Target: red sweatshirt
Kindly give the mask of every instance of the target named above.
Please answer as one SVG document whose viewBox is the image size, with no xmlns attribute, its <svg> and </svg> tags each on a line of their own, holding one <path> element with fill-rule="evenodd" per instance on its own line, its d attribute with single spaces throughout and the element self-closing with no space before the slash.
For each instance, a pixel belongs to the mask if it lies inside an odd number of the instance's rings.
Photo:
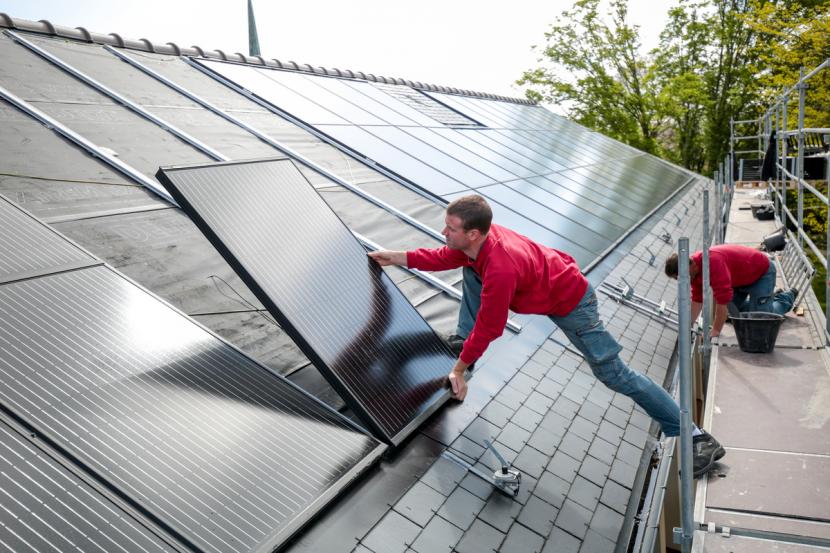
<svg viewBox="0 0 830 553">
<path fill-rule="evenodd" d="M 752 284 L 762 277 L 768 270 L 770 261 L 766 254 L 756 249 L 746 246 L 731 244 L 726 244 L 710 247 L 710 284 L 712 288 L 715 304 L 727 304 L 733 299 L 733 288 Z M 697 251 L 689 257 L 701 270 L 691 281 L 692 301 L 699 303 L 703 302 L 702 285 L 702 251 Z"/>
<path fill-rule="evenodd" d="M 565 253 L 538 244 L 526 237 L 506 228 L 493 224 L 476 259 L 472 259 L 459 250 L 452 250 L 446 246 L 436 249 L 419 249 L 407 252 L 407 267 L 431 271 L 445 270 L 467 266 L 472 267 L 482 280 L 481 306 L 473 329 L 465 342 L 459 358 L 466 363 L 471 363 L 482 355 L 490 343 L 502 334 L 508 318 L 508 309 L 518 313 L 563 316 L 571 312 L 583 297 L 589 284 L 581 273 L 574 259 Z"/>
</svg>

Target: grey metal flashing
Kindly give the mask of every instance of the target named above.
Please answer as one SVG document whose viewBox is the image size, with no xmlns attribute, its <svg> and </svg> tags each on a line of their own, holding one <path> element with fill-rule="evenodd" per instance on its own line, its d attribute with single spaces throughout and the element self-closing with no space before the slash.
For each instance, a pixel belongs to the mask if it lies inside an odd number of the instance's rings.
<svg viewBox="0 0 830 553">
<path fill-rule="evenodd" d="M 51 224 L 105 217 L 116 215 L 128 214 L 169 209 L 175 207 L 170 205 L 147 205 L 143 206 L 119 208 L 99 211 L 76 214 L 51 216 L 52 217 L 41 217 L 40 220 L 46 223 Z"/>
<path fill-rule="evenodd" d="M 125 163 L 113 155 L 108 153 L 92 142 L 42 111 L 16 96 L 0 85 L 0 97 L 37 120 L 48 128 L 53 130 L 65 138 L 79 146 L 93 156 L 100 159 L 122 174 L 145 187 L 173 205 L 177 205 L 170 194 L 157 182 L 151 179 L 131 166 Z"/>
<path fill-rule="evenodd" d="M 228 158 L 183 130 L 155 115 L 136 103 L 57 57 L 31 42 L 9 30 L 5 30 L 4 34 L 16 42 L 100 92 L 146 119 L 156 124 L 207 155 L 218 161 L 227 161 Z"/>
<path fill-rule="evenodd" d="M 462 294 L 457 289 L 434 276 L 419 270 L 401 266 L 401 268 L 441 290 L 457 300 L 461 300 Z M 382 246 L 354 231 L 351 233 L 362 243 L 372 251 L 385 249 Z M 517 333 L 521 331 L 522 326 L 508 320 L 506 324 L 507 328 Z"/>
<path fill-rule="evenodd" d="M 418 186 L 408 180 L 378 164 L 373 160 L 364 156 L 327 136 L 308 124 L 268 102 L 241 86 L 218 74 L 196 60 L 188 57 L 181 58 L 190 65 L 203 73 L 249 99 L 269 111 L 292 123 L 326 143 L 336 148 L 345 154 L 367 165 L 385 176 L 442 207 L 446 206 L 448 202 Z"/>
<path fill-rule="evenodd" d="M 263 132 L 233 116 L 192 92 L 127 55 L 106 44 L 103 48 L 132 66 L 142 71 L 224 119 L 242 128 L 289 157 L 353 192 L 359 196 L 442 242 L 445 240 L 442 234 L 367 192 L 361 188 L 339 177 L 292 149 L 279 143 Z"/>
<path fill-rule="evenodd" d="M 76 40 L 103 45 L 107 44 L 140 51 L 179 56 L 193 56 L 289 70 L 299 72 L 343 78 L 409 86 L 415 89 L 527 105 L 536 105 L 531 100 L 460 89 L 452 87 L 423 83 L 406 79 L 377 76 L 359 71 L 320 67 L 315 68 L 308 64 L 298 64 L 292 61 L 285 62 L 275 59 L 266 60 L 263 56 L 248 56 L 241 53 L 227 54 L 220 50 L 207 51 L 195 45 L 185 49 L 172 42 L 162 44 L 154 43 L 145 38 L 137 40 L 122 37 L 116 33 L 102 34 L 88 31 L 81 27 L 74 28 L 53 24 L 47 20 L 33 21 L 14 18 L 0 11 L 0 27 Z"/>
</svg>

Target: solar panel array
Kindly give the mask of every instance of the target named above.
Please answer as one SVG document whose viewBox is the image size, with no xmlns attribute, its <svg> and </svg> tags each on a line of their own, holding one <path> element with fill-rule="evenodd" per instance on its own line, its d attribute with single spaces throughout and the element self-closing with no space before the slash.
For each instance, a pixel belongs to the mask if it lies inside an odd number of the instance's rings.
<svg viewBox="0 0 830 553">
<path fill-rule="evenodd" d="M 690 173 L 564 119 L 541 107 L 435 93 L 423 93 L 406 86 L 364 82 L 200 59 L 202 65 L 313 128 L 332 141 L 446 202 L 465 194 L 478 193 L 489 199 L 499 222 L 549 246 L 570 252 L 583 267 L 597 258 L 645 216 L 690 180 Z"/>
<path fill-rule="evenodd" d="M 0 524 L 0 551 L 11 553 L 39 553 L 49 551 L 149 553 L 176 551 L 171 546 L 138 522 L 44 451 L 35 445 L 0 415 Z"/>
<path fill-rule="evenodd" d="M 293 164 L 287 160 L 279 160 L 164 169 L 157 176 L 196 223 L 353 410 L 383 439 L 396 444 L 447 398 L 446 376 L 455 361 L 449 350 L 377 264 L 369 260 L 364 249 Z"/>
<path fill-rule="evenodd" d="M 385 448 L 352 423 L 284 379 L 277 376 L 103 264 L 71 271 L 53 262 L 54 273 L 42 267 L 42 275 L 6 283 L 0 289 L 0 405 L 58 449 L 66 459 L 108 485 L 169 532 L 197 550 L 215 552 L 270 551 L 281 544 L 379 456 Z M 36 253 L 72 250 L 70 243 L 20 211 L 24 218 L 17 221 L 27 231 L 45 231 Z M 6 233 L 0 241 L 0 252 L 13 251 L 26 241 L 27 233 Z M 0 511 L 0 532 L 23 527 L 14 511 Z M 48 504 L 36 504 L 32 517 L 57 521 Z M 18 539 L 33 542 L 43 536 L 32 526 Z M 45 489 L 53 483 L 44 473 L 33 474 Z M 87 517 L 86 511 L 79 509 L 76 516 Z M 88 509 L 99 510 L 87 501 Z"/>
</svg>

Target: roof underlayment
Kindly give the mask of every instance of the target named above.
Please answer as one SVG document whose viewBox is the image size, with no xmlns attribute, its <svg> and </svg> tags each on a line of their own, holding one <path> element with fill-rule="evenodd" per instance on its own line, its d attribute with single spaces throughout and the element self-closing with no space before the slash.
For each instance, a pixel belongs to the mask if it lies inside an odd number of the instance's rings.
<svg viewBox="0 0 830 553">
<path fill-rule="evenodd" d="M 438 411 L 414 435 L 355 484 L 286 548 L 290 551 L 363 552 L 506 551 L 607 552 L 624 550 L 630 537 L 655 434 L 651 420 L 627 398 L 608 392 L 579 357 L 559 344 L 567 341 L 546 317 L 513 316 L 522 332 L 506 331 L 477 364 L 467 401 Z M 197 228 L 180 210 L 6 101 L 0 99 L 0 194 L 267 366 L 351 417 L 341 400 Z M 592 157 L 602 181 L 593 216 L 615 222 L 609 207 L 598 207 L 604 193 L 619 195 L 628 181 L 644 196 L 661 173 L 674 177 L 672 188 L 624 225 L 625 233 L 614 236 L 601 256 L 584 256 L 592 284 L 628 282 L 641 295 L 673 304 L 677 286 L 662 275 L 661 261 L 673 248 L 662 238 L 701 229 L 698 195 L 704 179 L 563 120 L 561 133 L 573 132 L 624 154 L 611 164 L 587 142 L 577 154 Z M 0 35 L 0 87 L 73 130 L 150 179 L 160 166 L 210 163 L 215 158 L 86 84 L 5 35 Z M 205 74 L 168 49 L 161 54 L 140 41 L 124 51 L 143 64 L 344 181 L 357 186 L 434 230 L 443 227 L 443 202 L 360 157 L 324 141 L 313 129 L 303 128 Z M 229 159 L 282 158 L 286 153 L 117 58 L 99 44 L 57 37 L 53 28 L 40 34 L 14 31 Z M 302 172 L 350 229 L 390 250 L 440 245 L 439 241 L 315 170 L 298 164 Z M 623 347 L 623 359 L 658 382 L 671 385 L 676 331 L 599 293 L 601 316 Z M 447 335 L 455 329 L 456 300 L 408 272 L 393 267 L 386 272 L 436 331 Z M 496 464 L 481 442 L 489 438 L 523 472 L 522 493 L 511 501 L 439 455 L 447 449 L 491 472 Z M 504 103 L 512 109 L 544 110 L 525 102 L 418 84 L 457 109 L 470 102 Z M 156 523 L 126 508 L 128 520 L 159 535 Z M 461 273 L 452 270 L 436 276 L 456 287 Z M 532 212 L 514 212 L 536 226 L 547 223 Z M 101 487 L 89 474 L 82 475 L 93 491 Z M 700 248 L 701 236 L 690 235 L 690 248 Z M 0 26 L 13 27 L 16 22 L 0 14 Z M 349 82 L 378 82 L 353 75 Z M 382 84 L 407 89 L 409 82 Z M 449 118 L 447 123 L 464 126 L 463 120 Z M 625 157 L 641 160 L 626 166 Z"/>
</svg>

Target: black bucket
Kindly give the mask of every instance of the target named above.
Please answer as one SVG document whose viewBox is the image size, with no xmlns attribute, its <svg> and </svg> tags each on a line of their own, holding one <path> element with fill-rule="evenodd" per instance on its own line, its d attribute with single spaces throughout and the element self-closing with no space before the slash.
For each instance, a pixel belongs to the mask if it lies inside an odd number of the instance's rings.
<svg viewBox="0 0 830 553">
<path fill-rule="evenodd" d="M 782 315 L 765 312 L 744 312 L 731 317 L 732 323 L 735 330 L 739 347 L 742 351 L 752 353 L 769 353 L 773 351 L 780 327 L 786 317 Z"/>
</svg>

